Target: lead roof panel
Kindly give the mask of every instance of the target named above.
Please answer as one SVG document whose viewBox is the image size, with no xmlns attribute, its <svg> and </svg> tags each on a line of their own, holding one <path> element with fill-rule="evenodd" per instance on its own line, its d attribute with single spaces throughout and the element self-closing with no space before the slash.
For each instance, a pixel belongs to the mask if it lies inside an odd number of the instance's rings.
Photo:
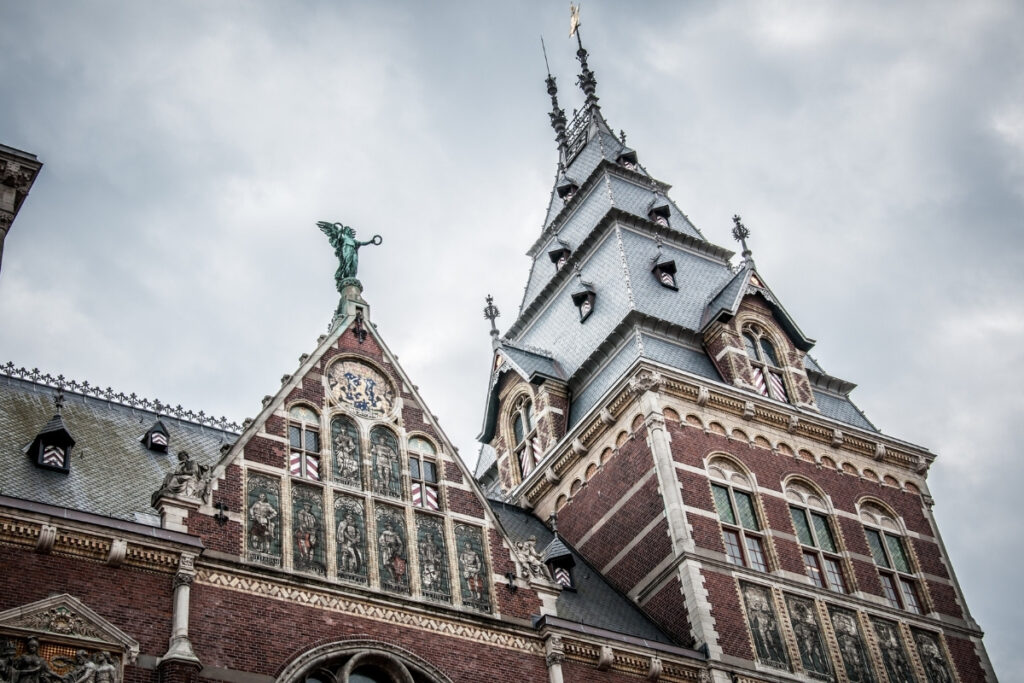
<svg viewBox="0 0 1024 683">
<path fill-rule="evenodd" d="M 639 350 L 631 337 L 616 353 L 608 364 L 598 370 L 588 384 L 579 391 L 574 393 L 570 406 L 569 429 L 573 426 L 595 406 L 600 399 L 625 372 L 629 367 L 639 356 Z"/>
<path fill-rule="evenodd" d="M 842 397 L 829 393 L 817 390 L 813 390 L 816 404 L 822 415 L 863 429 L 878 432 L 877 428 L 870 422 L 848 397 Z"/>
</svg>

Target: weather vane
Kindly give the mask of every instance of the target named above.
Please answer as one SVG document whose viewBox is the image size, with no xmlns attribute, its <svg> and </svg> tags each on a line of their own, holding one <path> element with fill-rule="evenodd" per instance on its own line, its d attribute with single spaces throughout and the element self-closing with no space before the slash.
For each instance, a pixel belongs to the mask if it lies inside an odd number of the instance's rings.
<svg viewBox="0 0 1024 683">
<path fill-rule="evenodd" d="M 342 293 L 344 285 L 352 281 L 358 284 L 356 277 L 358 268 L 358 252 L 361 247 L 369 244 L 378 245 L 382 244 L 382 237 L 378 234 L 369 240 L 362 243 L 355 239 L 355 229 L 337 222 L 333 223 L 320 220 L 317 224 L 321 231 L 327 235 L 339 261 L 339 267 L 335 276 L 337 290 Z"/>
</svg>

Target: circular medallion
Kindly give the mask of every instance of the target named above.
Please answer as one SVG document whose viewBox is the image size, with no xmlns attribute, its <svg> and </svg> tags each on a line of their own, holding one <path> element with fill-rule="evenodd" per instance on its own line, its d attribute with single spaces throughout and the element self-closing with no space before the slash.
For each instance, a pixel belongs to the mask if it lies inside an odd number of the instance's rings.
<svg viewBox="0 0 1024 683">
<path fill-rule="evenodd" d="M 330 391 L 335 401 L 348 404 L 359 413 L 371 417 L 380 417 L 392 412 L 396 396 L 393 386 L 379 371 L 361 362 L 352 360 L 343 360 L 332 365 L 328 371 L 327 378 Z"/>
</svg>

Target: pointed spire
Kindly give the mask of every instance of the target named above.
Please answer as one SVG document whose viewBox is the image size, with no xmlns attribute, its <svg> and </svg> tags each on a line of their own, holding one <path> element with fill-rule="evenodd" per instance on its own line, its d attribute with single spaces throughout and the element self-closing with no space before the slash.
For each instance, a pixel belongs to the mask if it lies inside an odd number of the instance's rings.
<svg viewBox="0 0 1024 683">
<path fill-rule="evenodd" d="M 750 236 L 750 231 L 742 222 L 741 218 L 738 214 L 733 216 L 734 226 L 732 230 L 732 237 L 741 243 L 743 248 L 742 257 L 745 264 L 753 265 L 752 252 L 748 247 L 745 239 Z"/>
<path fill-rule="evenodd" d="M 581 72 L 577 79 L 577 83 L 586 96 L 585 107 L 597 109 L 598 98 L 596 94 L 596 78 L 593 71 L 589 69 L 587 60 L 588 54 L 587 50 L 583 47 L 581 37 L 578 6 L 571 5 L 572 21 L 570 35 L 576 35 L 578 45 L 577 58 L 581 66 Z"/>
<path fill-rule="evenodd" d="M 547 75 L 545 82 L 547 87 L 547 92 L 551 98 L 552 106 L 552 110 L 549 114 L 551 125 L 555 132 L 560 156 L 564 159 L 567 149 L 567 145 L 566 128 L 567 122 L 564 110 L 559 107 L 557 96 L 557 89 L 556 80 L 550 72 L 543 37 L 541 37 L 542 49 L 544 56 Z"/>
<path fill-rule="evenodd" d="M 500 311 L 493 303 L 493 298 L 489 293 L 485 299 L 487 304 L 483 311 L 485 319 L 489 320 L 491 325 L 490 336 L 496 340 L 499 335 L 499 331 L 496 326 L 495 319 L 500 316 Z"/>
</svg>

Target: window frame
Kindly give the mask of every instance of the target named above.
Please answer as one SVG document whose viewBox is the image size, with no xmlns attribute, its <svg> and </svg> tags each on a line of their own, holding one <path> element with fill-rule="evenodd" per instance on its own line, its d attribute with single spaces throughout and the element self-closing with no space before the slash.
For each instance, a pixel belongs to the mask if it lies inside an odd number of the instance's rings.
<svg viewBox="0 0 1024 683">
<path fill-rule="evenodd" d="M 842 550 L 830 516 L 825 510 L 817 510 L 810 506 L 789 502 L 790 518 L 793 525 L 796 539 L 800 548 L 806 575 L 816 587 L 839 594 L 849 594 L 850 588 L 841 554 Z M 820 519 L 829 534 L 829 541 L 833 549 L 824 548 L 820 539 L 817 526 L 814 522 L 815 518 Z M 812 543 L 807 545 L 796 522 L 796 514 L 802 515 Z M 834 564 L 834 571 L 830 571 L 830 563 Z M 813 559 L 813 566 L 808 563 L 808 559 Z M 812 570 L 818 572 L 816 577 Z"/>
<path fill-rule="evenodd" d="M 287 469 L 291 477 L 314 482 L 321 482 L 325 479 L 323 469 L 324 460 L 321 418 L 320 412 L 305 403 L 299 403 L 290 407 L 288 411 L 288 447 L 289 459 Z M 311 412 L 316 419 L 312 421 L 306 419 L 302 416 L 296 414 L 300 409 Z M 310 472 L 309 464 L 311 459 L 315 461 L 315 476 L 309 476 Z M 293 468 L 293 460 L 296 455 L 299 459 L 299 473 L 295 472 Z M 312 434 L 316 440 L 316 450 L 309 447 L 309 438 Z M 295 446 L 293 429 L 298 431 L 299 445 Z"/>
<path fill-rule="evenodd" d="M 785 368 L 780 361 L 779 350 L 780 346 L 761 324 L 749 320 L 741 326 L 740 333 L 745 354 L 751 366 L 755 382 L 755 388 L 762 396 L 785 403 L 791 403 L 791 389 L 787 384 Z M 759 383 L 757 374 L 762 375 Z M 772 382 L 773 377 L 777 382 Z M 763 347 L 767 344 L 768 348 Z"/>
<path fill-rule="evenodd" d="M 878 575 L 882 591 L 882 597 L 890 607 L 914 614 L 923 616 L 929 611 L 924 596 L 923 586 L 915 567 L 912 554 L 908 549 L 909 544 L 908 537 L 902 524 L 894 515 L 875 503 L 870 502 L 859 508 L 860 516 L 867 546 Z M 895 559 L 890 541 L 897 545 L 905 569 L 901 569 Z M 872 542 L 872 535 L 877 537 L 877 544 Z"/>
<path fill-rule="evenodd" d="M 709 478 L 713 507 L 719 522 L 727 561 L 731 564 L 766 573 L 772 571 L 766 546 L 766 531 L 759 514 L 755 491 L 739 488 L 729 482 Z M 753 517 L 755 529 L 748 528 L 743 522 L 736 494 L 740 495 L 748 499 L 750 512 Z M 719 503 L 720 499 L 715 490 L 725 491 L 730 507 L 731 521 L 725 518 Z M 755 547 L 755 558 L 750 558 Z"/>
<path fill-rule="evenodd" d="M 510 433 L 513 443 L 512 454 L 516 473 L 521 481 L 525 480 L 527 476 L 535 470 L 540 461 L 540 455 L 537 451 L 537 444 L 538 428 L 537 419 L 533 412 L 532 399 L 525 393 L 515 399 L 510 416 Z M 528 454 L 533 463 L 528 470 L 523 468 L 523 460 Z M 522 438 L 517 433 L 517 420 L 521 420 L 525 426 L 522 430 Z"/>
<path fill-rule="evenodd" d="M 410 486 L 410 502 L 414 508 L 432 511 L 439 511 L 443 509 L 441 491 L 440 463 L 437 454 L 437 449 L 430 440 L 418 435 L 412 435 L 407 440 L 407 450 Z M 427 504 L 428 497 L 426 493 L 428 489 L 432 489 L 437 507 L 432 507 Z M 417 444 L 420 439 L 430 447 L 430 451 L 420 449 Z M 426 475 L 427 469 L 426 465 L 433 469 L 433 479 L 428 479 Z M 420 502 L 416 502 L 416 485 L 420 485 Z"/>
</svg>

